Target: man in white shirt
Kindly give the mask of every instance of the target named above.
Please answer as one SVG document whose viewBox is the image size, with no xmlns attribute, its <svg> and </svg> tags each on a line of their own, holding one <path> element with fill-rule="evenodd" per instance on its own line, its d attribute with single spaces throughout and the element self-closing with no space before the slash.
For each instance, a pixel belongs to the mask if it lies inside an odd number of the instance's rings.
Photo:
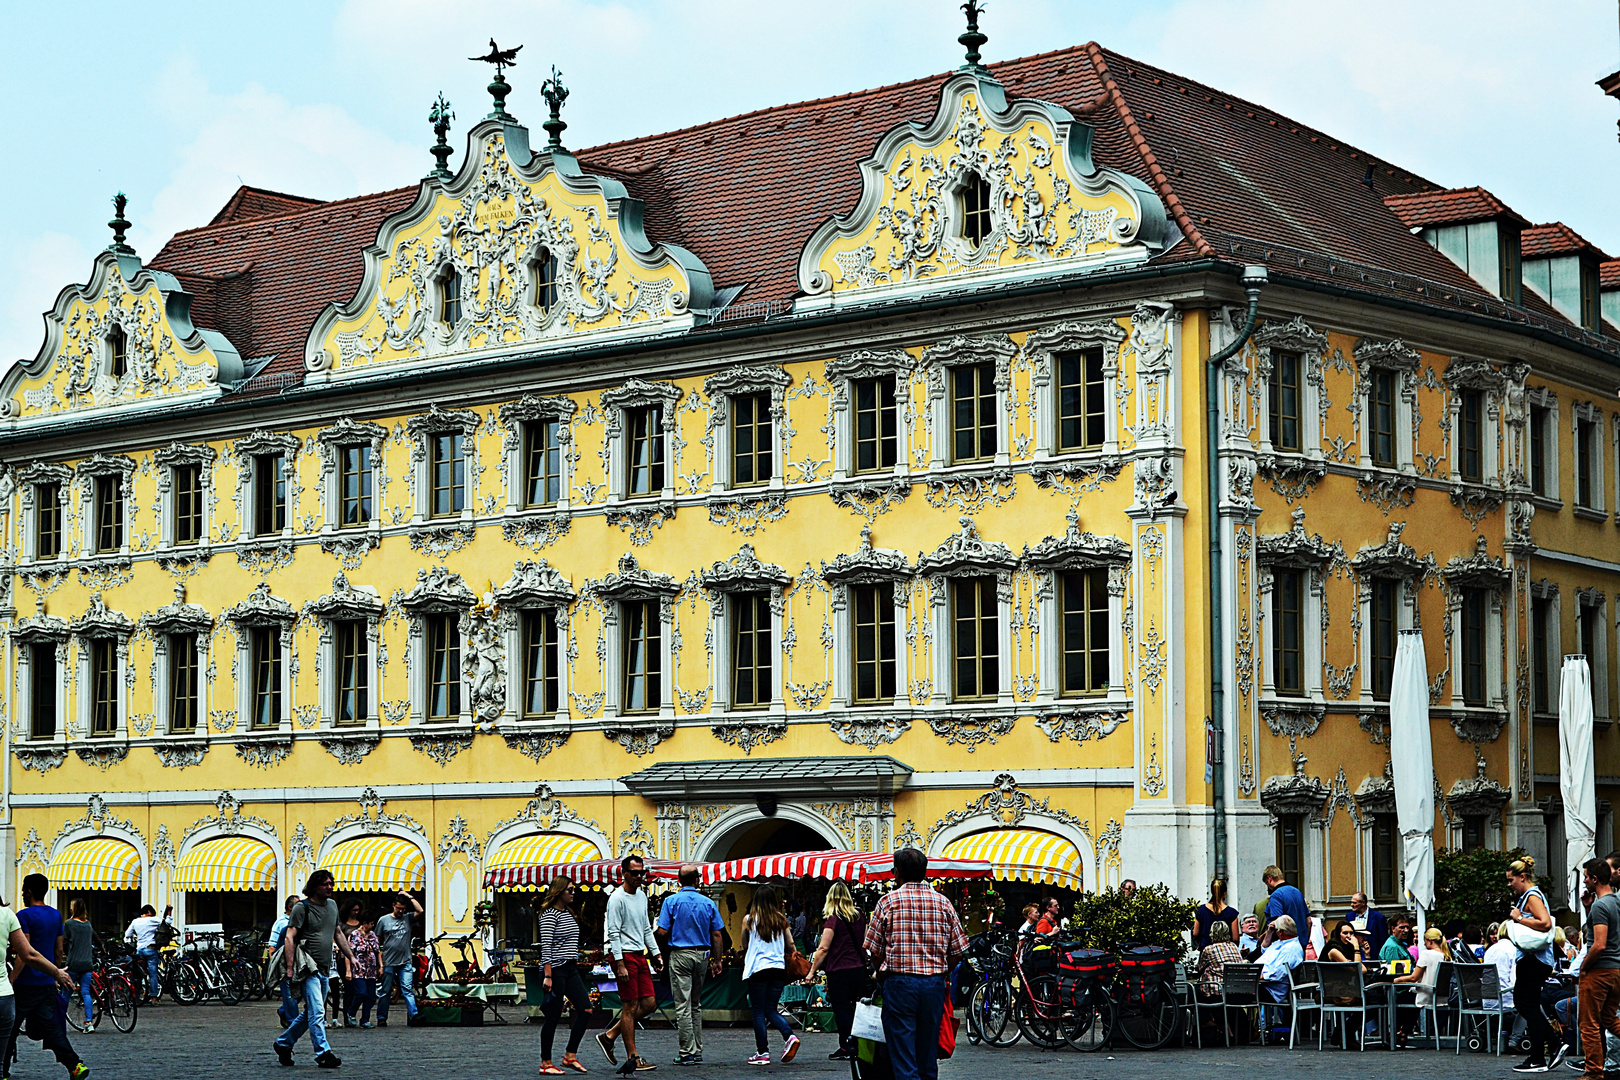
<svg viewBox="0 0 1620 1080">
<path fill-rule="evenodd" d="M 621 1034 L 625 1043 L 626 1059 L 617 1072 L 627 1076 L 642 1068 L 654 1068 L 638 1055 L 635 1039 L 635 1022 L 655 1010 L 655 999 L 652 972 L 662 967 L 659 949 L 648 915 L 647 898 L 641 887 L 645 877 L 644 861 L 639 856 L 629 855 L 621 863 L 623 884 L 608 895 L 604 924 L 604 937 L 623 1007 L 619 1019 L 595 1037 L 609 1063 L 618 1064 L 614 1043 Z"/>
<path fill-rule="evenodd" d="M 1296 926 L 1292 916 L 1280 915 L 1272 920 L 1268 931 L 1276 938 L 1262 953 L 1259 961 L 1262 967 L 1261 978 L 1274 1001 L 1280 1003 L 1287 1002 L 1291 981 L 1291 971 L 1304 961 L 1303 948 L 1298 939 Z"/>
<path fill-rule="evenodd" d="M 279 981 L 282 1003 L 278 1008 L 278 1016 L 284 1029 L 292 1024 L 299 1012 L 299 1007 L 292 996 L 290 982 L 283 977 Z M 297 900 L 297 896 L 289 896 L 284 903 L 284 913 L 273 924 L 270 934 L 270 940 L 272 949 L 279 943 L 284 941 L 291 911 Z"/>
<path fill-rule="evenodd" d="M 126 931 L 125 940 L 135 945 L 136 954 L 147 967 L 149 982 L 149 999 L 152 1004 L 156 1004 L 161 994 L 159 979 L 159 947 L 156 939 L 159 929 L 164 925 L 172 922 L 173 905 L 166 907 L 164 916 L 160 919 L 151 905 L 141 907 L 140 915 L 132 921 Z"/>
</svg>

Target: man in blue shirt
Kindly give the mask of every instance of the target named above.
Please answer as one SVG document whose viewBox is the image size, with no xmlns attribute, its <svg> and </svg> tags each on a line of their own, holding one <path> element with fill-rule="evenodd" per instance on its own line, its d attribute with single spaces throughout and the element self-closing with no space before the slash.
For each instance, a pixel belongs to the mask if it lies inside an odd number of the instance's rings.
<svg viewBox="0 0 1620 1080">
<path fill-rule="evenodd" d="M 680 1049 L 674 1064 L 686 1066 L 702 1062 L 702 1020 L 701 995 L 706 976 L 720 974 L 723 925 L 717 904 L 698 890 L 699 867 L 685 863 L 679 873 L 681 890 L 663 903 L 659 913 L 656 935 L 669 951 L 668 969 L 678 1028 Z"/>
<path fill-rule="evenodd" d="M 290 1026 L 299 1014 L 300 1008 L 292 994 L 290 981 L 282 976 L 279 981 L 282 1003 L 278 1008 L 278 1016 L 284 1028 Z M 272 944 L 272 948 L 285 940 L 285 932 L 289 924 L 291 912 L 298 899 L 296 896 L 288 896 L 284 903 L 284 914 L 276 920 L 271 929 L 269 940 Z"/>
<path fill-rule="evenodd" d="M 1310 915 L 1302 894 L 1297 888 L 1287 884 L 1283 872 L 1279 867 L 1271 865 L 1263 873 L 1263 880 L 1271 895 L 1265 907 L 1265 921 L 1269 929 L 1280 915 L 1288 915 L 1292 920 L 1298 934 L 1306 934 L 1310 925 Z"/>
<path fill-rule="evenodd" d="M 81 1080 L 89 1075 L 89 1068 L 80 1059 L 67 1039 L 65 1024 L 65 1010 L 61 1010 L 55 981 L 48 973 L 26 965 L 15 978 L 15 1021 L 5 1046 L 7 1064 L 18 1033 L 26 1028 L 27 1037 L 43 1044 L 68 1071 L 72 1080 Z M 53 964 L 62 953 L 63 919 L 57 910 L 43 902 L 50 886 L 46 875 L 35 873 L 25 877 L 22 887 L 23 908 L 17 912 L 17 917 L 33 948 Z"/>
</svg>

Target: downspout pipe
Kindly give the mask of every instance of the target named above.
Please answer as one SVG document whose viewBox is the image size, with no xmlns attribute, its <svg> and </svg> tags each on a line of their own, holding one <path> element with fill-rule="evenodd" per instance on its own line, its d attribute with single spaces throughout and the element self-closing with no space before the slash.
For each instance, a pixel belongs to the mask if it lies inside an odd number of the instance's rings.
<svg viewBox="0 0 1620 1080">
<path fill-rule="evenodd" d="M 1214 876 L 1228 882 L 1224 741 L 1225 725 L 1223 590 L 1222 586 L 1223 556 L 1219 513 L 1220 491 L 1220 365 L 1238 353 L 1248 341 L 1256 325 L 1261 290 L 1269 279 L 1264 265 L 1249 265 L 1242 270 L 1241 279 L 1247 298 L 1247 317 L 1242 329 L 1235 339 L 1209 358 L 1206 368 L 1208 489 L 1207 510 L 1211 620 L 1209 643 L 1211 682 L 1210 738 L 1213 744 L 1212 778 L 1214 829 Z"/>
</svg>

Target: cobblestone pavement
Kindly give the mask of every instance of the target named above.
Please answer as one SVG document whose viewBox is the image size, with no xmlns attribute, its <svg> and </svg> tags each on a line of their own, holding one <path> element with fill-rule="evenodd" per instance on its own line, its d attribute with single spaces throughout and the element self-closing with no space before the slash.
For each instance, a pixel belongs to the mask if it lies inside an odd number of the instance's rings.
<svg viewBox="0 0 1620 1080">
<path fill-rule="evenodd" d="M 71 1038 L 92 1070 L 92 1080 L 189 1080 L 227 1076 L 231 1080 L 351 1075 L 373 1080 L 420 1078 L 531 1078 L 537 1074 L 539 1028 L 521 1023 L 479 1029 L 441 1028 L 335 1029 L 330 1038 L 345 1064 L 334 1073 L 316 1072 L 307 1039 L 299 1045 L 297 1070 L 279 1067 L 269 1047 L 278 1030 L 273 1005 L 258 1003 L 235 1007 L 166 1005 L 141 1011 L 135 1032 L 121 1036 L 105 1022 L 95 1034 Z M 941 1080 L 1008 1076 L 1022 1080 L 1113 1078 L 1186 1078 L 1316 1075 L 1337 1080 L 1352 1070 L 1357 1080 L 1370 1077 L 1509 1078 L 1512 1060 L 1477 1054 L 1410 1050 L 1397 1054 L 1370 1049 L 1364 1054 L 1279 1048 L 1169 1049 L 1151 1053 L 1123 1050 L 1087 1056 L 1068 1051 L 1041 1052 L 1022 1045 L 1000 1050 L 969 1046 L 964 1039 L 955 1059 L 941 1064 Z M 711 1028 L 705 1032 L 705 1064 L 688 1070 L 672 1067 L 676 1033 L 663 1027 L 643 1032 L 643 1051 L 669 1080 L 759 1075 L 742 1061 L 753 1049 L 751 1029 Z M 848 1066 L 825 1059 L 835 1044 L 832 1035 L 811 1033 L 794 1063 L 765 1071 L 804 1077 L 848 1078 Z M 65 1074 L 38 1045 L 24 1039 L 13 1080 L 58 1079 Z M 581 1055 L 594 1077 L 606 1080 L 612 1073 L 588 1034 Z M 559 1055 L 566 1031 L 559 1031 Z"/>
</svg>

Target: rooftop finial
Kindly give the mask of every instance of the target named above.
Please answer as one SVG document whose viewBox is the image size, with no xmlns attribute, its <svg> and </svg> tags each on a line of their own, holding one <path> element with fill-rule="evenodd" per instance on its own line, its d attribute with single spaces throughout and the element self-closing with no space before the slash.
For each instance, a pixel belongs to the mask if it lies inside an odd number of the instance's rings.
<svg viewBox="0 0 1620 1080">
<path fill-rule="evenodd" d="M 454 177 L 447 165 L 447 159 L 454 151 L 447 141 L 446 136 L 454 116 L 451 106 L 441 91 L 430 109 L 428 119 L 436 136 L 436 142 L 430 151 L 436 159 L 436 164 L 429 177 L 448 182 Z"/>
<path fill-rule="evenodd" d="M 560 111 L 569 95 L 569 90 L 563 85 L 559 70 L 553 65 L 551 71 L 551 77 L 543 83 L 541 90 L 542 95 L 548 103 L 550 110 L 549 119 L 541 125 L 549 136 L 547 147 L 549 151 L 562 150 L 561 135 L 568 125 L 560 119 Z"/>
<path fill-rule="evenodd" d="M 124 217 L 128 197 L 120 190 L 112 199 L 115 211 L 115 217 L 107 223 L 114 233 L 113 243 L 109 245 L 108 250 L 118 254 L 134 255 L 136 251 L 125 241 L 126 233 L 132 223 Z"/>
<path fill-rule="evenodd" d="M 468 58 L 472 60 L 491 63 L 496 66 L 497 74 L 487 88 L 494 100 L 494 110 L 485 118 L 513 122 L 516 118 L 506 111 L 505 100 L 511 88 L 504 78 L 504 69 L 508 66 L 515 66 L 515 55 L 522 49 L 521 45 L 504 51 L 496 44 L 495 39 L 491 38 L 489 55 Z"/>
<path fill-rule="evenodd" d="M 968 0 L 960 6 L 967 16 L 967 31 L 957 39 L 966 49 L 966 69 L 982 70 L 980 48 L 988 41 L 987 36 L 979 31 L 978 20 L 984 9 L 984 5 L 977 0 Z"/>
</svg>

